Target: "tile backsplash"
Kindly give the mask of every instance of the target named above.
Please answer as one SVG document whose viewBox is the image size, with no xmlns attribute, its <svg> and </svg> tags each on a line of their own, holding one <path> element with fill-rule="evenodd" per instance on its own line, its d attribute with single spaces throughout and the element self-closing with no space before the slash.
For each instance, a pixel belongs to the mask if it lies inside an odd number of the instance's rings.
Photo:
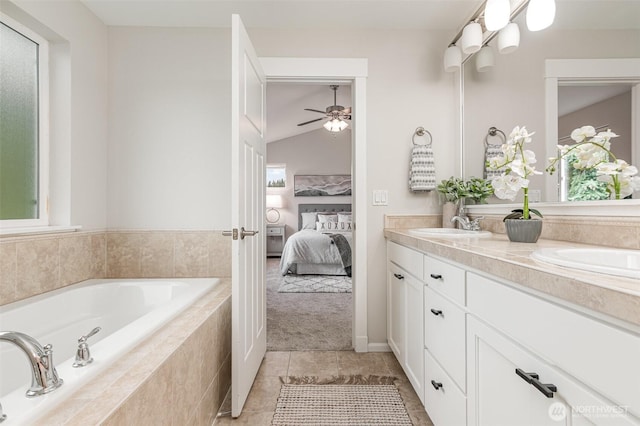
<svg viewBox="0 0 640 426">
<path fill-rule="evenodd" d="M 0 306 L 91 278 L 218 277 L 229 277 L 231 273 L 231 239 L 222 236 L 220 231 L 80 231 L 68 233 L 9 237 L 0 238 Z"/>
</svg>

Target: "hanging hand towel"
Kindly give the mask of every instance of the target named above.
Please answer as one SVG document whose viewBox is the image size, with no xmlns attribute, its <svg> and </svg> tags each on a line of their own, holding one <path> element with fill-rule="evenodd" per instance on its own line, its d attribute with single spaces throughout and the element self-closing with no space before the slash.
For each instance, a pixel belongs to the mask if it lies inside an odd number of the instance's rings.
<svg viewBox="0 0 640 426">
<path fill-rule="evenodd" d="M 411 152 L 410 173 L 409 186 L 410 190 L 415 192 L 420 191 L 430 191 L 436 189 L 436 180 L 434 158 L 433 151 L 430 145 L 414 145 Z"/>
<path fill-rule="evenodd" d="M 502 131 L 492 126 L 485 137 L 484 143 L 485 151 L 483 169 L 483 177 L 490 181 L 494 178 L 501 176 L 504 171 L 503 168 L 495 170 L 488 167 L 489 160 L 496 157 L 502 157 L 504 154 L 502 150 L 502 144 L 506 142 L 506 136 Z M 501 143 L 495 144 L 491 144 L 489 141 L 489 137 L 497 137 L 501 139 Z"/>
</svg>

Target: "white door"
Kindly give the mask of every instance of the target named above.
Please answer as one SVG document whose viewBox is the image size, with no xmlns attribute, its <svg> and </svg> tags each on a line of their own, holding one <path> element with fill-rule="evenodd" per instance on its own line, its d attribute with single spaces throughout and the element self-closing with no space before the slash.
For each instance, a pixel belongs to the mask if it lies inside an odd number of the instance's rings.
<svg viewBox="0 0 640 426">
<path fill-rule="evenodd" d="M 265 98 L 266 79 L 246 31 L 238 15 L 232 15 L 232 227 L 236 230 L 232 245 L 232 417 L 239 417 L 266 350 L 266 297 L 265 274 L 266 244 L 265 233 L 265 123 L 266 119 Z"/>
</svg>

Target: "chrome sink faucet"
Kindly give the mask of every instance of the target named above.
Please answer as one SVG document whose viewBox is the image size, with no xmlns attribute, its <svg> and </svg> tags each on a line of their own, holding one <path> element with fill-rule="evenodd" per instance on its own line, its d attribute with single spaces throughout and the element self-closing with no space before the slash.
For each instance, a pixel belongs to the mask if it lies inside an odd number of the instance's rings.
<svg viewBox="0 0 640 426">
<path fill-rule="evenodd" d="M 464 199 L 460 199 L 460 204 L 458 210 L 458 214 L 451 219 L 451 222 L 454 223 L 458 222 L 459 226 L 464 230 L 479 231 L 481 230 L 479 223 L 480 220 L 484 218 L 484 216 L 479 216 L 472 220 L 467 216 L 465 212 L 465 208 Z"/>
<path fill-rule="evenodd" d="M 43 347 L 32 337 L 23 333 L 11 331 L 4 331 L 0 333 L 0 341 L 6 341 L 19 347 L 27 356 L 31 364 L 32 376 L 32 380 L 31 387 L 27 390 L 26 395 L 28 397 L 38 396 L 55 390 L 63 384 L 63 380 L 59 378 L 53 362 L 53 356 L 52 345 L 49 344 Z"/>
</svg>

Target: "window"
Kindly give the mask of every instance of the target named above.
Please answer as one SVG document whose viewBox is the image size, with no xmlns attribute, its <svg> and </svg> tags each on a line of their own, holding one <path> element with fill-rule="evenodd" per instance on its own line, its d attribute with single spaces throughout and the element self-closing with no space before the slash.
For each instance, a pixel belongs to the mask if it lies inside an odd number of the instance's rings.
<svg viewBox="0 0 640 426">
<path fill-rule="evenodd" d="M 0 227 L 9 227 L 40 225 L 48 225 L 47 208 L 48 196 L 48 45 L 44 39 L 22 25 L 3 15 L 0 15 L 0 105 Z"/>
<path fill-rule="evenodd" d="M 267 188 L 284 188 L 286 185 L 286 165 L 269 165 L 269 163 L 266 167 L 266 176 Z"/>
</svg>

